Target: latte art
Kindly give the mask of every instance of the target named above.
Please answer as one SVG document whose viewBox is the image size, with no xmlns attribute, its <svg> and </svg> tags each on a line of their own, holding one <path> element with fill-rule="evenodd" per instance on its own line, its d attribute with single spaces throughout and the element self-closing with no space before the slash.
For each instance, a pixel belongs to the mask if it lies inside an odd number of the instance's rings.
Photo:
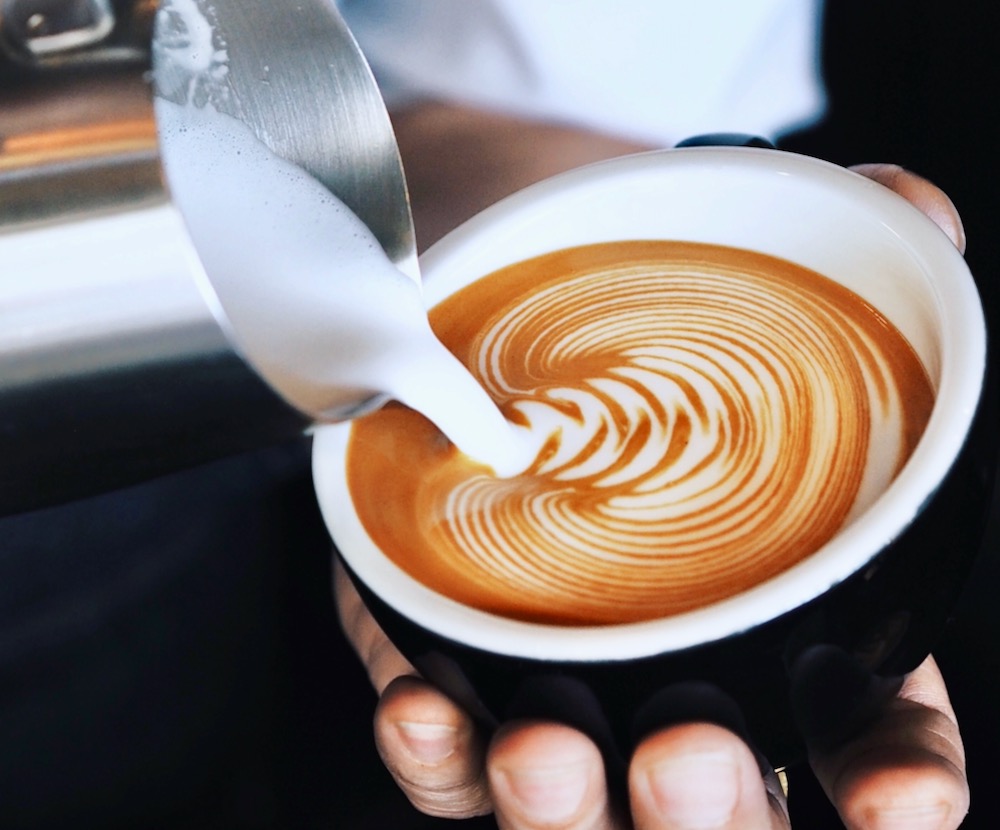
<svg viewBox="0 0 1000 830">
<path fill-rule="evenodd" d="M 514 618 L 565 624 L 600 624 L 658 618 L 711 604 L 774 577 L 819 548 L 886 488 L 910 455 L 929 417 L 934 397 L 925 373 L 907 342 L 879 313 L 846 289 L 809 270 L 760 254 L 715 246 L 665 242 L 620 242 L 569 249 L 503 269 L 449 297 L 430 313 L 436 334 L 474 373 L 511 421 L 525 427 L 535 446 L 535 460 L 523 475 L 503 480 L 456 452 L 421 415 L 393 406 L 354 424 L 349 455 L 349 486 L 362 523 L 378 546 L 414 578 L 466 604 Z"/>
</svg>

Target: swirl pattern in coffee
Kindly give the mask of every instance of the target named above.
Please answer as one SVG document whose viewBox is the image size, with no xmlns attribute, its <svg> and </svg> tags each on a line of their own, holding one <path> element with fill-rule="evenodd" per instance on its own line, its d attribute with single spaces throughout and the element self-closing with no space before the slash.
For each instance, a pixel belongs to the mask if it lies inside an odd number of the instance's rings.
<svg viewBox="0 0 1000 830">
<path fill-rule="evenodd" d="M 708 245 L 652 241 L 598 244 L 556 252 L 498 271 L 449 297 L 431 312 L 432 325 L 443 342 L 472 370 L 504 412 L 534 443 L 534 461 L 522 476 L 501 479 L 453 449 L 423 417 L 393 405 L 353 425 L 347 472 L 355 509 L 372 539 L 398 565 L 428 586 L 463 603 L 508 617 L 559 624 L 607 624 L 650 619 L 692 610 L 740 593 L 784 571 L 814 552 L 878 497 L 909 457 L 930 415 L 934 393 L 913 349 L 881 314 L 845 288 L 809 270 L 759 253 Z"/>
</svg>

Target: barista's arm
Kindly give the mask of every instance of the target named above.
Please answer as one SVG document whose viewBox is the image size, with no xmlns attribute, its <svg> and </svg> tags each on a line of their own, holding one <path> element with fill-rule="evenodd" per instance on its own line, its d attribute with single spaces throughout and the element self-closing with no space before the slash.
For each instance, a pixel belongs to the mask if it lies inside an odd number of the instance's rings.
<svg viewBox="0 0 1000 830">
<path fill-rule="evenodd" d="M 597 134 L 557 124 L 535 122 L 453 104 L 430 102 L 393 113 L 392 119 L 407 178 L 417 235 L 422 250 L 466 219 L 505 196 L 542 179 L 588 163 L 655 148 L 606 135 Z M 866 164 L 851 168 L 893 189 L 918 206 L 945 230 L 962 252 L 965 247 L 964 231 L 955 207 L 938 187 L 894 165 Z"/>
<path fill-rule="evenodd" d="M 408 184 L 419 246 L 422 250 L 466 219 L 498 200 L 528 185 L 557 173 L 588 163 L 653 148 L 556 124 L 534 122 L 452 104 L 432 102 L 393 113 L 392 118 Z"/>
</svg>

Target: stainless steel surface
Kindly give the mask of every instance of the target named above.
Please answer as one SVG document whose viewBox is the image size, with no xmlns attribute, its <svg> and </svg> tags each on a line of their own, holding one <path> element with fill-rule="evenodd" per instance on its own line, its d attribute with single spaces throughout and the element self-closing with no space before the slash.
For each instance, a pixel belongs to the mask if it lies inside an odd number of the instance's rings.
<svg viewBox="0 0 1000 830">
<path fill-rule="evenodd" d="M 114 487 L 217 457 L 298 436 L 314 419 L 267 385 L 234 347 L 220 311 L 162 173 L 151 86 L 157 3 L 146 0 L 0 0 L 0 513 L 23 510 Z M 403 175 L 387 115 L 367 66 L 331 1 L 276 3 L 271 0 L 212 0 L 213 22 L 226 51 L 234 115 L 247 123 L 272 150 L 308 170 L 363 219 L 396 263 L 409 269 L 415 261 L 415 248 Z M 345 401 L 344 417 L 377 401 Z"/>
</svg>

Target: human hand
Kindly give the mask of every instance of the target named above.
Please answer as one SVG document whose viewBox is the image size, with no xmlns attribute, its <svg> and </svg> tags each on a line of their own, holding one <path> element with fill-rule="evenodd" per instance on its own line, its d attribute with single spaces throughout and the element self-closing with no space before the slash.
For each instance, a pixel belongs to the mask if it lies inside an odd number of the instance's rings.
<svg viewBox="0 0 1000 830">
<path fill-rule="evenodd" d="M 587 736 L 560 724 L 529 721 L 505 723 L 490 737 L 482 734 L 465 711 L 424 681 L 391 644 L 367 611 L 340 566 L 336 568 L 336 595 L 344 629 L 362 659 L 380 699 L 375 716 L 375 745 L 394 779 L 418 810 L 433 816 L 464 818 L 494 812 L 501 829 L 582 828 L 589 830 L 656 830 L 670 828 L 789 828 L 786 800 L 773 771 L 762 776 L 756 757 L 739 737 L 718 725 L 695 723 L 668 727 L 643 740 L 632 757 L 628 775 L 630 816 L 618 814 L 609 797 L 601 754 Z M 810 753 L 810 761 L 822 786 L 848 827 L 857 830 L 957 828 L 967 811 L 969 798 L 960 733 L 941 675 L 930 658 L 908 677 L 896 698 L 860 737 L 834 750 Z"/>
</svg>

